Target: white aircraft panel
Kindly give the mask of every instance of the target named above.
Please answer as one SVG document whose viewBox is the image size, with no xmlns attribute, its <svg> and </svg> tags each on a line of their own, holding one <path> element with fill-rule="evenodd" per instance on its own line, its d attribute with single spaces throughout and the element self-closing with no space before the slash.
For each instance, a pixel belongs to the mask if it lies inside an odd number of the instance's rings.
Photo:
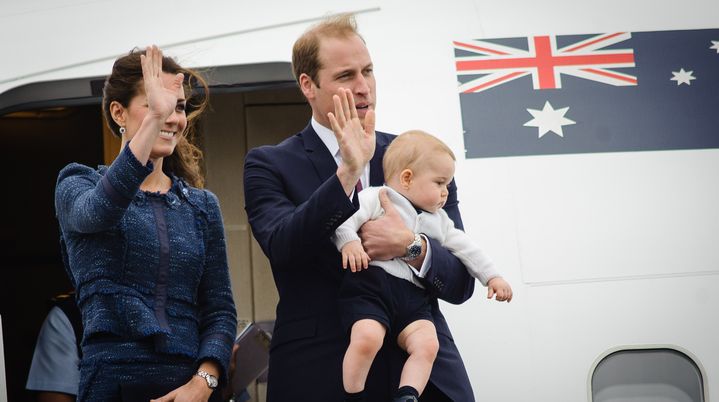
<svg viewBox="0 0 719 402">
<path fill-rule="evenodd" d="M 519 253 L 524 281 L 530 283 L 588 280 L 714 272 L 719 273 L 719 204 L 719 150 L 703 150 L 556 156 L 513 159 L 510 169 L 518 226 Z"/>
</svg>

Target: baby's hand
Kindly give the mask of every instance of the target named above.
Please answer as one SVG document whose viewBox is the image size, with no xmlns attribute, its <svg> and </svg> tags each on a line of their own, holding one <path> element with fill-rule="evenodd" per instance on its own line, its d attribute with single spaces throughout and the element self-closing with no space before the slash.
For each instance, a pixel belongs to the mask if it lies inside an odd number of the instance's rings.
<svg viewBox="0 0 719 402">
<path fill-rule="evenodd" d="M 342 247 L 342 259 L 343 269 L 347 269 L 349 263 L 352 272 L 357 272 L 363 269 L 367 269 L 370 258 L 363 248 L 359 240 L 355 240 L 347 243 Z"/>
<path fill-rule="evenodd" d="M 503 301 L 511 302 L 513 294 L 511 287 L 503 278 L 499 277 L 491 278 L 488 284 L 488 293 L 487 298 L 492 299 L 496 294 L 496 300 L 500 302 Z"/>
</svg>

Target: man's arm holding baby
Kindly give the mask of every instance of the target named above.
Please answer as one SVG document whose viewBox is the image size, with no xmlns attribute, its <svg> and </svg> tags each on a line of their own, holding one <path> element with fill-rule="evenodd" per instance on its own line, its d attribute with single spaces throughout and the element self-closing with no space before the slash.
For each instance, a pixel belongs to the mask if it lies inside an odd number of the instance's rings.
<svg viewBox="0 0 719 402">
<path fill-rule="evenodd" d="M 436 240 L 422 236 L 422 251 L 419 257 L 409 262 L 416 270 L 416 274 L 421 277 L 429 293 L 450 303 L 459 304 L 470 298 L 474 290 L 474 279 L 467 271 L 462 262 Z M 381 191 L 379 198 L 381 206 L 385 212 L 383 216 L 375 220 L 366 222 L 360 229 L 359 235 L 362 239 L 362 244 L 370 259 L 375 260 L 385 260 L 404 256 L 407 251 L 407 246 L 413 242 L 415 233 L 406 226 L 395 207 L 390 201 L 385 191 Z M 461 219 L 457 205 L 456 196 L 456 186 L 450 184 L 450 194 L 444 208 L 458 227 L 461 228 Z"/>
</svg>

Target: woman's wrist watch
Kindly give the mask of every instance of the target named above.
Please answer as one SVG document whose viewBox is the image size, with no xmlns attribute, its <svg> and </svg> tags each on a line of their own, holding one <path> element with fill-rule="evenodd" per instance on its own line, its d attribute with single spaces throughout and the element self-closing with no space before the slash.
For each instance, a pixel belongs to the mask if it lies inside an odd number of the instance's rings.
<svg viewBox="0 0 719 402">
<path fill-rule="evenodd" d="M 405 261 L 411 261 L 417 258 L 421 255 L 422 249 L 422 239 L 419 234 L 415 233 L 413 242 L 406 247 L 406 254 L 400 258 Z"/>
<path fill-rule="evenodd" d="M 195 375 L 201 377 L 205 379 L 209 388 L 214 390 L 218 385 L 218 381 L 217 377 L 214 376 L 205 371 L 199 369 Z"/>
</svg>

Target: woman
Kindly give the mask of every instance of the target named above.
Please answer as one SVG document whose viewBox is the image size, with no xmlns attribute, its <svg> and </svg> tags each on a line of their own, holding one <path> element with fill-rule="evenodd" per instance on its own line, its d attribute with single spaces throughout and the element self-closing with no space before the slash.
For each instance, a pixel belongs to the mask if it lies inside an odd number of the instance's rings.
<svg viewBox="0 0 719 402">
<path fill-rule="evenodd" d="M 122 150 L 110 166 L 96 169 L 73 163 L 60 172 L 56 189 L 56 210 L 61 229 L 68 272 L 75 286 L 84 326 L 78 401 L 133 400 L 152 397 L 165 401 L 207 401 L 218 382 L 225 383 L 229 357 L 236 328 L 236 318 L 229 278 L 222 221 L 217 198 L 209 191 L 196 188 L 204 184 L 199 168 L 200 151 L 185 138 L 186 133 L 206 103 L 206 98 L 189 117 L 185 109 L 192 86 L 183 87 L 185 74 L 204 83 L 195 73 L 182 68 L 153 45 L 144 52 L 132 52 L 116 61 L 104 87 L 103 112 L 112 131 L 122 137 Z"/>
</svg>

